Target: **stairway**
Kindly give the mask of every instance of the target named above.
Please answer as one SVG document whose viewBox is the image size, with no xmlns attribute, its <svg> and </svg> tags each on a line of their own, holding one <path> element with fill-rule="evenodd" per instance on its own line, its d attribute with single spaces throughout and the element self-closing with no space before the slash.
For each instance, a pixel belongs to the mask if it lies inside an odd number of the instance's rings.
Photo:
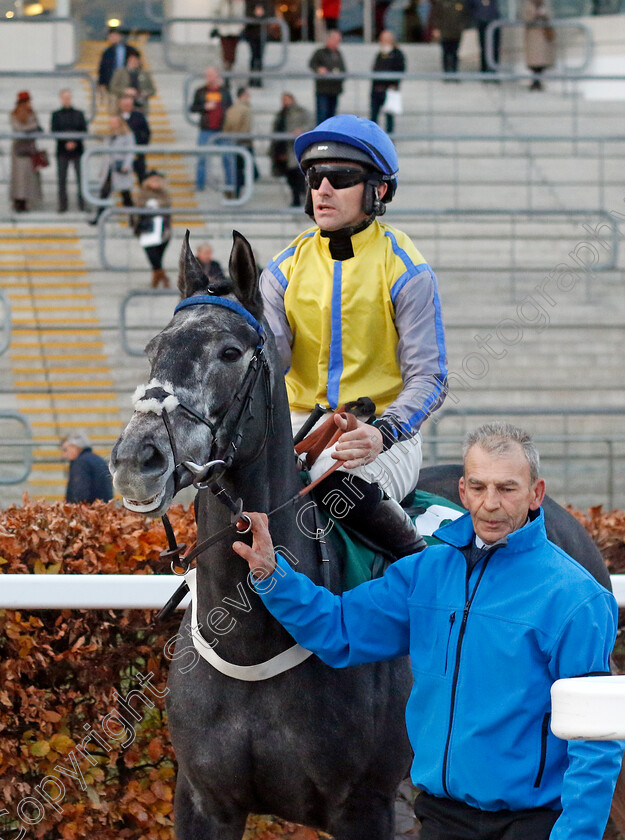
<svg viewBox="0 0 625 840">
<path fill-rule="evenodd" d="M 0 226 L 0 286 L 6 293 L 12 309 L 12 339 L 9 353 L 11 382 L 15 395 L 15 406 L 31 424 L 34 437 L 34 466 L 25 489 L 33 496 L 55 499 L 64 497 L 65 470 L 60 462 L 58 445 L 61 437 L 76 428 L 82 428 L 101 445 L 94 448 L 104 455 L 122 428 L 112 375 L 95 310 L 91 284 L 83 257 L 78 227 L 56 223 L 43 226 Z"/>
</svg>

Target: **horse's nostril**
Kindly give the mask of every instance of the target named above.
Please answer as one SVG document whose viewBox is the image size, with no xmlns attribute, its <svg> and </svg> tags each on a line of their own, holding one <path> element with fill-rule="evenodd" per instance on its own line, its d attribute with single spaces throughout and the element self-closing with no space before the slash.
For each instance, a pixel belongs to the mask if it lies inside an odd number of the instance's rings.
<svg viewBox="0 0 625 840">
<path fill-rule="evenodd" d="M 142 454 L 141 465 L 141 472 L 144 473 L 148 472 L 158 474 L 163 473 L 166 469 L 168 464 L 167 459 L 164 454 L 153 445 L 146 445 Z"/>
</svg>

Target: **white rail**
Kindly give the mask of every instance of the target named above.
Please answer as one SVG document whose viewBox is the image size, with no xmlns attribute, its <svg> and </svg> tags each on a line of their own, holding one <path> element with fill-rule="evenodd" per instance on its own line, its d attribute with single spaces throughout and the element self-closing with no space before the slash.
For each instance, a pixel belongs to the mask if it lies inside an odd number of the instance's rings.
<svg viewBox="0 0 625 840">
<path fill-rule="evenodd" d="M 171 574 L 159 575 L 90 575 L 68 574 L 58 575 L 32 574 L 0 574 L 0 608 L 10 609 L 161 609 L 182 582 L 182 578 Z M 189 601 L 188 595 L 178 608 L 186 607 Z"/>
<path fill-rule="evenodd" d="M 1 574 L 0 579 L 0 609 L 160 609 L 182 582 L 182 578 L 170 574 L 162 575 L 87 575 Z M 625 607 L 625 575 L 611 575 L 612 586 L 619 607 Z M 189 602 L 188 595 L 178 608 L 185 608 Z"/>
</svg>

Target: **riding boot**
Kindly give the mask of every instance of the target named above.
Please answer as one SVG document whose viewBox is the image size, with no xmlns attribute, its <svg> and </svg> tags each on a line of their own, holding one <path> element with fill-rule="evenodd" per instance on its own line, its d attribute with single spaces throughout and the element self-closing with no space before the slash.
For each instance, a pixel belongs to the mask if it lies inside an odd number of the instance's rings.
<svg viewBox="0 0 625 840">
<path fill-rule="evenodd" d="M 153 288 L 157 288 L 159 284 L 160 280 L 160 270 L 158 269 L 153 269 L 152 273 L 151 286 Z"/>
<path fill-rule="evenodd" d="M 169 278 L 163 269 L 161 269 L 160 272 L 160 277 L 162 284 L 164 288 L 169 288 L 170 284 Z"/>
<path fill-rule="evenodd" d="M 366 527 L 361 527 L 363 534 L 375 542 L 388 548 L 398 559 L 402 557 L 422 551 L 427 545 L 409 515 L 395 499 L 385 499 L 379 502 L 367 520 Z"/>
</svg>

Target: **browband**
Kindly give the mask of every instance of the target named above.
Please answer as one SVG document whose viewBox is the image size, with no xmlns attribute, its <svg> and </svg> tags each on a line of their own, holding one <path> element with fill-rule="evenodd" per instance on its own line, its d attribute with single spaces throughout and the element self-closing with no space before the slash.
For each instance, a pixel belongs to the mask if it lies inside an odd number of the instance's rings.
<svg viewBox="0 0 625 840">
<path fill-rule="evenodd" d="M 265 338 L 265 333 L 262 326 L 254 316 L 238 302 L 218 296 L 212 295 L 196 295 L 182 300 L 177 305 L 174 311 L 174 315 L 180 310 L 189 307 L 199 305 L 210 304 L 224 307 L 235 312 L 244 318 L 248 324 L 254 328 L 262 342 Z"/>
</svg>

